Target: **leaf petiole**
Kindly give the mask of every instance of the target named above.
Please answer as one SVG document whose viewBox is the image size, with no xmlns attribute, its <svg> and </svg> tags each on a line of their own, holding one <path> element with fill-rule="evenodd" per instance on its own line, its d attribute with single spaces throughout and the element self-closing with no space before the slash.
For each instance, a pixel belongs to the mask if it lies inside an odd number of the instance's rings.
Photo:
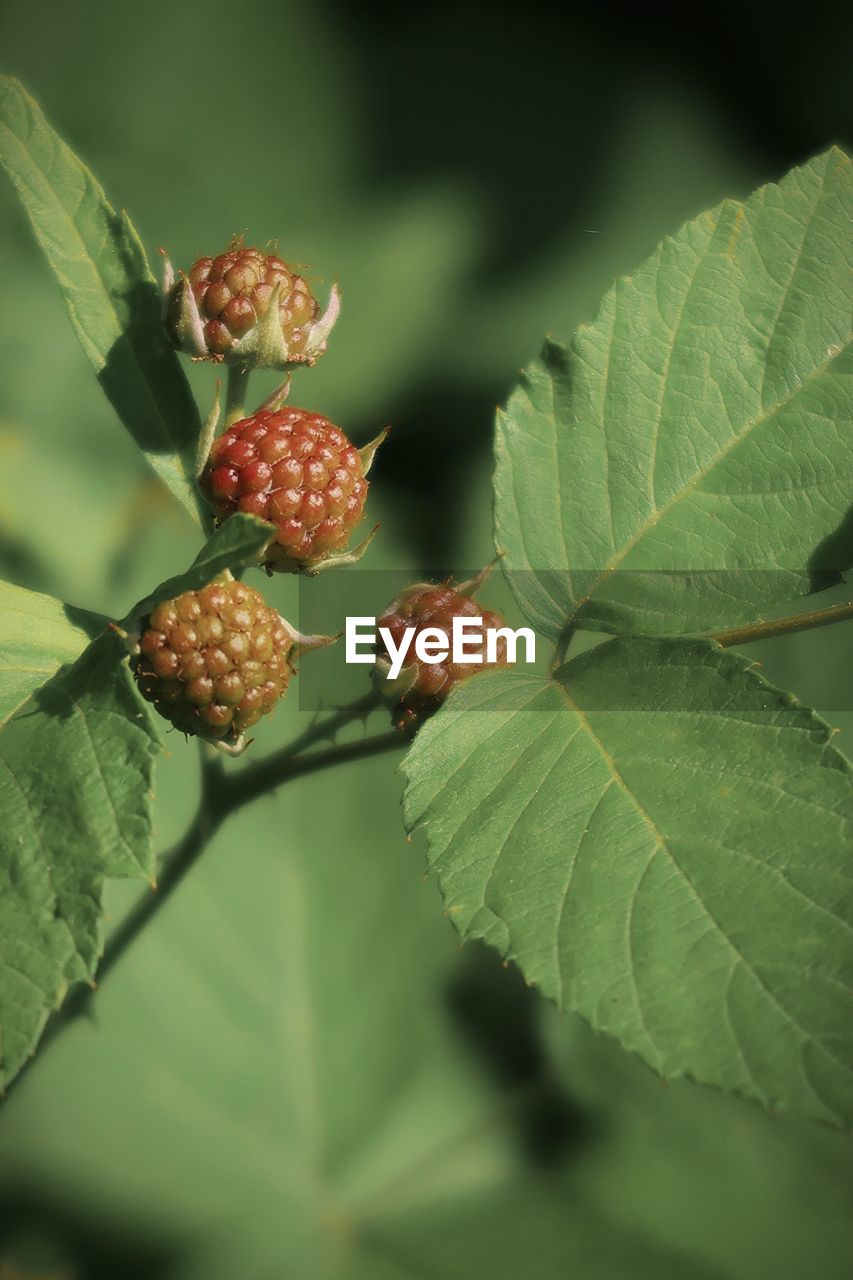
<svg viewBox="0 0 853 1280">
<path fill-rule="evenodd" d="M 722 647 L 732 647 L 776 637 L 780 635 L 815 629 L 853 618 L 853 601 L 832 606 L 828 609 L 802 613 L 771 621 L 760 620 L 742 627 L 725 630 L 709 637 Z"/>
</svg>

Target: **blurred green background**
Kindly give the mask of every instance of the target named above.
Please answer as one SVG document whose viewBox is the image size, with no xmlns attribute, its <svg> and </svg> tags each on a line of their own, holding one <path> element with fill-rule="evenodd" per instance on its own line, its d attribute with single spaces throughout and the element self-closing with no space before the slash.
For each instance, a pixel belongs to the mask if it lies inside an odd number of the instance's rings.
<svg viewBox="0 0 853 1280">
<path fill-rule="evenodd" d="M 403 841 L 395 760 L 388 756 L 293 784 L 227 825 L 186 884 L 99 992 L 92 1017 L 67 1028 L 0 1107 L 0 1274 L 188 1280 L 541 1280 L 660 1276 L 841 1280 L 853 1260 L 853 1162 L 847 1140 L 680 1081 L 666 1087 L 614 1045 L 542 1007 L 515 974 L 479 948 L 460 948 L 416 847 Z M 220 248 L 236 229 L 310 267 L 315 281 L 341 279 L 345 309 L 326 358 L 294 380 L 293 402 L 329 414 L 361 444 L 392 422 L 370 499 L 382 529 L 364 570 L 477 566 L 490 558 L 490 441 L 493 413 L 546 331 L 567 338 L 611 284 L 684 220 L 727 195 L 741 195 L 853 131 L 847 62 L 851 12 L 809 6 L 809 22 L 768 23 L 759 7 L 701 13 L 704 29 L 596 8 L 448 4 L 76 3 L 5 0 L 0 11 L 1 69 L 17 74 L 139 228 L 153 261 L 161 244 L 179 265 Z M 0 187 L 0 477 L 0 570 L 5 578 L 115 616 L 195 554 L 194 532 L 143 464 L 101 394 L 10 189 Z M 765 671 L 852 732 L 851 625 L 764 646 Z M 197 793 L 195 750 L 174 734 L 158 772 L 157 832 L 164 849 L 190 819 Z M 258 733 L 258 753 L 297 729 L 311 714 L 293 699 Z M 357 570 L 320 587 L 337 617 L 361 611 Z M 293 582 L 274 582 L 268 594 L 292 617 L 300 606 Z M 214 394 L 210 369 L 190 374 L 205 412 Z M 114 922 L 140 890 L 119 885 L 109 899 Z"/>
</svg>

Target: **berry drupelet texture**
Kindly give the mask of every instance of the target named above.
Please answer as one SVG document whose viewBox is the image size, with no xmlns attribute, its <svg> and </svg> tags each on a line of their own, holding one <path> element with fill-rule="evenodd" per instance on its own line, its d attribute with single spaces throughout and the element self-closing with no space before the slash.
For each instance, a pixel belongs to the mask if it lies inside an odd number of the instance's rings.
<svg viewBox="0 0 853 1280">
<path fill-rule="evenodd" d="M 306 279 L 280 257 L 244 245 L 236 238 L 221 255 L 200 257 L 187 273 L 175 274 L 167 258 L 164 279 L 164 325 L 173 344 L 195 358 L 237 364 L 245 368 L 285 368 L 312 364 L 326 350 L 326 341 L 337 318 L 340 302 L 337 286 L 333 286 L 323 315 Z"/>
<path fill-rule="evenodd" d="M 306 279 L 293 272 L 282 259 L 254 248 L 238 248 L 213 257 L 201 257 L 189 271 L 189 280 L 205 324 L 205 335 L 209 350 L 214 354 L 226 355 L 235 341 L 249 331 L 266 311 L 276 285 L 280 285 L 279 316 L 290 350 L 297 353 L 303 350 L 310 325 L 320 312 Z"/>
<path fill-rule="evenodd" d="M 495 662 L 488 662 L 486 656 L 486 632 L 506 626 L 500 615 L 481 606 L 470 596 L 462 593 L 450 582 L 439 585 L 424 583 L 410 586 L 392 601 L 378 620 L 378 627 L 387 629 L 396 648 L 402 642 L 407 628 L 415 628 L 408 651 L 405 668 L 389 690 L 385 677 L 391 657 L 381 640 L 377 648 L 376 676 L 380 689 L 384 685 L 395 701 L 393 717 L 396 728 L 412 730 L 438 707 L 456 685 L 478 673 L 507 665 L 507 645 L 503 636 L 497 639 Z M 435 629 L 445 637 L 450 654 L 446 661 L 426 664 L 416 656 L 415 645 L 418 635 L 427 628 Z M 481 663 L 456 663 L 452 661 L 452 630 L 454 617 L 481 618 L 480 628 L 469 628 L 465 648 L 466 655 L 481 655 Z"/>
<path fill-rule="evenodd" d="M 238 741 L 245 731 L 271 710 L 286 691 L 293 670 L 290 659 L 294 639 L 277 612 L 268 606 L 259 593 L 239 581 L 216 580 L 197 592 L 188 592 L 158 605 L 143 622 L 135 673 L 142 694 L 180 731 L 208 739 Z"/>
<path fill-rule="evenodd" d="M 360 455 L 339 428 L 321 416 L 295 407 L 275 411 L 261 411 L 232 425 L 214 444 L 201 483 L 221 519 L 238 510 L 255 515 L 276 526 L 276 534 L 266 553 L 268 567 L 285 572 L 308 571 L 344 548 L 362 516 L 368 487 Z"/>
</svg>

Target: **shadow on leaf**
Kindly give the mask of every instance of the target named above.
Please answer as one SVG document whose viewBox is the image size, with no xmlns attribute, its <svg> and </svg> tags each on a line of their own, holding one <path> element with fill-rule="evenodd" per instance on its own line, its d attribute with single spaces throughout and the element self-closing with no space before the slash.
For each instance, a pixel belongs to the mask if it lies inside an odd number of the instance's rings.
<svg viewBox="0 0 853 1280">
<path fill-rule="evenodd" d="M 843 580 L 843 574 L 853 567 L 853 506 L 851 506 L 835 531 L 819 543 L 810 558 L 808 567 L 812 583 L 812 591 L 818 591 L 833 586 Z"/>
<path fill-rule="evenodd" d="M 198 411 L 175 353 L 168 342 L 161 325 L 161 298 L 158 288 L 151 282 L 137 282 L 123 299 L 130 317 L 125 329 L 109 351 L 106 362 L 98 377 L 104 392 L 141 450 L 147 454 L 177 454 L 186 456 L 194 449 L 200 426 Z"/>
</svg>

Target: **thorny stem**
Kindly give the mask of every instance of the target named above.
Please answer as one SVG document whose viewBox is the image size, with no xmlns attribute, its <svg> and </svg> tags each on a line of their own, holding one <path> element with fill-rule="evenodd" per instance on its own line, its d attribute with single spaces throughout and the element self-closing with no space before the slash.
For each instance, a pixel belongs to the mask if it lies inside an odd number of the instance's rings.
<svg viewBox="0 0 853 1280">
<path fill-rule="evenodd" d="M 262 761 L 230 779 L 226 794 L 229 800 L 227 814 L 232 813 L 262 795 L 273 791 L 283 783 L 328 767 L 381 754 L 402 748 L 407 742 L 399 730 L 394 729 L 345 744 L 331 746 L 324 750 L 292 757 L 288 763 L 275 757 Z"/>
<path fill-rule="evenodd" d="M 226 429 L 245 415 L 245 406 L 250 370 L 239 365 L 233 364 L 228 367 L 226 391 L 225 420 L 224 424 Z"/>
<path fill-rule="evenodd" d="M 143 897 L 110 938 L 98 970 L 99 986 L 149 922 L 163 907 L 226 819 L 262 794 L 273 792 L 284 783 L 328 767 L 382 753 L 404 745 L 399 732 L 395 730 L 306 754 L 303 750 L 314 742 L 333 737 L 337 729 L 367 714 L 366 699 L 361 699 L 329 719 L 314 726 L 279 752 L 236 773 L 225 773 L 220 756 L 202 746 L 202 797 L 195 818 L 184 836 L 163 859 L 163 868 L 155 891 Z M 81 989 L 85 998 L 91 996 L 91 988 Z M 371 697 L 370 710 L 378 704 Z"/>
<path fill-rule="evenodd" d="M 710 637 L 723 647 L 731 647 L 772 638 L 780 635 L 815 629 L 853 618 L 853 601 L 836 605 L 823 610 L 802 613 L 771 621 L 760 621 L 741 627 L 720 632 Z"/>
<path fill-rule="evenodd" d="M 377 693 L 373 691 L 322 720 L 318 719 L 287 746 L 264 759 L 235 772 L 225 772 L 220 753 L 201 743 L 202 794 L 195 817 L 183 837 L 163 856 L 157 886 L 140 899 L 108 940 L 98 970 L 98 988 L 185 878 L 223 823 L 243 806 L 292 780 L 336 765 L 382 754 L 407 746 L 406 736 L 394 730 L 313 751 L 307 749 L 320 742 L 333 740 L 339 730 L 358 720 L 363 720 L 382 703 Z M 79 1015 L 88 1012 L 97 987 L 77 985 L 49 1024 L 41 1040 L 39 1058 L 58 1033 Z M 35 1058 L 31 1058 L 15 1080 L 17 1084 Z"/>
<path fill-rule="evenodd" d="M 226 813 L 222 806 L 223 784 L 227 781 L 221 759 L 203 744 L 201 748 L 202 794 L 198 809 L 190 827 L 182 838 L 164 858 L 156 889 L 142 898 L 125 918 L 110 938 L 98 969 L 98 985 L 102 984 L 109 973 L 142 930 L 150 918 L 165 905 L 225 818 Z M 93 993 L 91 988 L 79 988 L 82 1002 L 88 1001 Z"/>
<path fill-rule="evenodd" d="M 363 720 L 381 704 L 378 695 L 372 691 L 324 720 L 317 720 L 291 743 L 269 757 L 233 773 L 225 772 L 220 756 L 202 743 L 202 796 L 196 816 L 185 835 L 162 860 L 163 866 L 156 891 L 144 897 L 109 940 L 98 973 L 100 983 L 115 965 L 152 916 L 161 909 L 225 820 L 249 802 L 293 779 L 328 767 L 382 753 L 406 744 L 397 730 L 343 744 L 334 744 L 324 750 L 311 752 L 306 750 L 320 741 L 332 741 L 340 729 L 357 720 Z"/>
<path fill-rule="evenodd" d="M 365 695 L 351 703 L 337 709 L 334 713 L 323 720 L 319 713 L 303 733 L 278 751 L 258 762 L 250 765 L 238 774 L 233 775 L 231 780 L 245 787 L 247 779 L 262 771 L 268 775 L 274 775 L 277 770 L 287 770 L 294 757 L 302 754 L 309 748 L 322 741 L 333 741 L 339 730 L 359 720 L 366 721 L 371 712 L 382 706 L 382 700 L 376 689 L 370 689 Z"/>
</svg>

